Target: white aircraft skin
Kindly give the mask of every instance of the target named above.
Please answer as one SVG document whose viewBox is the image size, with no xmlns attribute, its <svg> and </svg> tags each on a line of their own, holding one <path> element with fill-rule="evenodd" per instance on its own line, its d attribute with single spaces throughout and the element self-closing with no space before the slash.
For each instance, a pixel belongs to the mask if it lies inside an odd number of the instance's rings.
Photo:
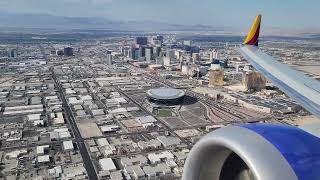
<svg viewBox="0 0 320 180">
<path fill-rule="evenodd" d="M 191 150 L 186 160 L 182 177 L 183 180 L 237 180 L 241 179 L 246 180 L 320 180 L 320 157 L 319 153 L 320 145 L 320 124 L 315 123 L 309 124 L 312 128 L 308 127 L 298 127 L 285 125 L 264 123 L 255 123 L 253 124 L 245 124 L 225 127 L 214 131 L 201 138 L 194 146 Z M 302 106 L 316 116 L 320 117 L 320 82 L 307 76 L 300 72 L 282 63 L 263 52 L 258 47 L 261 15 L 258 15 L 248 35 L 239 51 L 249 63 L 253 66 L 267 78 L 273 82 L 276 86 Z M 238 163 L 239 158 L 244 163 Z"/>
<path fill-rule="evenodd" d="M 292 98 L 307 110 L 311 113 L 319 117 L 320 117 L 320 82 L 307 76 L 300 72 L 280 62 L 267 54 L 263 52 L 256 46 L 244 45 L 238 50 L 250 63 L 254 67 L 267 78 L 273 82 L 276 86 L 286 94 Z"/>
<path fill-rule="evenodd" d="M 261 19 L 261 15 L 258 15 L 255 20 L 253 25 L 248 35 L 239 51 L 249 63 L 257 69 L 261 73 L 267 78 L 273 82 L 276 86 L 286 94 L 292 98 L 307 110 L 311 113 L 320 118 L 320 82 L 307 76 L 300 72 L 280 62 L 272 57 L 261 51 L 258 47 L 260 29 Z"/>
</svg>

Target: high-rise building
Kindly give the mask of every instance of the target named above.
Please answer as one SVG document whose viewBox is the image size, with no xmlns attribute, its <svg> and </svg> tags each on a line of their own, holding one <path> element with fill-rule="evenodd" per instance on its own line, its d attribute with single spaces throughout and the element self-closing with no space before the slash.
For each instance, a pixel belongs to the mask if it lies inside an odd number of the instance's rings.
<svg viewBox="0 0 320 180">
<path fill-rule="evenodd" d="M 162 36 L 154 36 L 150 39 L 152 40 L 150 41 L 152 45 L 161 46 L 162 46 L 164 39 L 164 37 Z"/>
<path fill-rule="evenodd" d="M 146 61 L 151 61 L 152 57 L 152 49 L 151 48 L 147 48 L 146 47 L 145 52 Z"/>
<path fill-rule="evenodd" d="M 190 67 L 187 65 L 183 65 L 181 69 L 182 74 L 185 75 L 189 75 Z"/>
<path fill-rule="evenodd" d="M 124 48 L 125 47 L 121 46 L 120 45 L 119 50 L 122 56 L 123 54 L 124 56 Z"/>
<path fill-rule="evenodd" d="M 135 50 L 135 48 L 131 47 L 129 53 L 129 58 L 134 59 L 135 55 L 134 56 Z"/>
<path fill-rule="evenodd" d="M 152 45 L 159 46 L 163 45 L 162 44 L 161 41 L 157 40 L 153 40 L 152 43 Z"/>
<path fill-rule="evenodd" d="M 218 53 L 216 49 L 215 49 L 211 51 L 210 54 L 210 60 L 218 59 Z"/>
<path fill-rule="evenodd" d="M 166 57 L 168 57 L 172 59 L 175 58 L 175 50 L 171 49 L 167 49 L 166 52 Z"/>
<path fill-rule="evenodd" d="M 56 53 L 56 55 L 61 56 L 65 55 L 64 54 L 63 50 L 57 50 Z"/>
<path fill-rule="evenodd" d="M 155 38 L 158 40 L 162 43 L 164 42 L 164 37 L 160 35 L 159 35 Z"/>
<path fill-rule="evenodd" d="M 125 49 L 124 47 L 123 54 L 125 57 L 132 57 L 130 56 L 131 54 L 131 49 L 127 47 Z"/>
<path fill-rule="evenodd" d="M 192 56 L 193 62 L 196 62 L 201 60 L 200 54 L 198 53 L 193 53 Z"/>
<path fill-rule="evenodd" d="M 211 69 L 209 72 L 209 85 L 212 86 L 223 86 L 224 84 L 224 71 L 222 69 L 218 68 L 214 69 Z"/>
<path fill-rule="evenodd" d="M 163 57 L 163 62 L 164 66 L 171 66 L 171 58 L 169 57 Z"/>
<path fill-rule="evenodd" d="M 11 49 L 8 54 L 8 57 L 13 58 L 17 58 L 17 50 L 15 49 Z"/>
<path fill-rule="evenodd" d="M 249 72 L 244 72 L 243 75 L 243 81 L 242 79 L 243 84 L 245 87 L 247 91 L 259 91 L 265 88 L 266 84 L 266 78 L 261 74 L 258 72 L 253 71 Z"/>
<path fill-rule="evenodd" d="M 177 51 L 179 50 L 175 51 L 175 57 L 180 60 L 182 59 L 183 52 L 181 51 Z"/>
<path fill-rule="evenodd" d="M 139 59 L 139 55 L 140 51 L 139 53 L 139 48 L 136 48 L 132 47 L 130 53 L 130 58 L 135 60 Z"/>
<path fill-rule="evenodd" d="M 156 47 L 158 46 L 154 47 L 153 48 L 153 54 L 155 57 L 159 57 L 160 56 L 161 48 L 162 47 Z"/>
<path fill-rule="evenodd" d="M 69 47 L 65 47 L 67 48 L 64 48 L 63 52 L 65 56 L 73 56 L 73 48 Z"/>
<path fill-rule="evenodd" d="M 135 42 L 135 44 L 141 45 L 144 46 L 142 45 L 147 45 L 148 43 L 148 38 L 146 37 L 136 37 Z"/>
<path fill-rule="evenodd" d="M 145 49 L 147 48 L 140 46 L 139 49 L 139 59 L 141 57 L 145 57 Z"/>
<path fill-rule="evenodd" d="M 133 59 L 136 60 L 140 58 L 139 54 L 140 54 L 139 48 L 135 48 L 134 51 L 133 55 Z"/>
<path fill-rule="evenodd" d="M 112 65 L 113 63 L 113 58 L 112 54 L 107 54 L 106 59 L 106 64 L 108 65 Z"/>
</svg>

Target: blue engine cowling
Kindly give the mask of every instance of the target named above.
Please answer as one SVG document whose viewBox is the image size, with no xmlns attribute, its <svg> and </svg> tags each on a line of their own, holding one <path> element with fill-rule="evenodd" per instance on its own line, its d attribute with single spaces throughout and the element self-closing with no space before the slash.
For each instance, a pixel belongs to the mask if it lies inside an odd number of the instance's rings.
<svg viewBox="0 0 320 180">
<path fill-rule="evenodd" d="M 259 124 L 247 124 L 239 126 L 230 126 L 219 129 L 211 133 L 200 139 L 192 149 L 186 160 L 182 180 L 226 180 L 239 179 L 270 180 L 320 180 L 320 139 L 296 127 L 281 125 Z"/>
</svg>

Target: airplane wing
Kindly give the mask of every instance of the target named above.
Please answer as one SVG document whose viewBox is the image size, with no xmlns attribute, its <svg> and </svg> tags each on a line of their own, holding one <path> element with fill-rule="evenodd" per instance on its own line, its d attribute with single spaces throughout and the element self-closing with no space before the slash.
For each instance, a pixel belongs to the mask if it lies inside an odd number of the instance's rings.
<svg viewBox="0 0 320 180">
<path fill-rule="evenodd" d="M 320 82 L 307 76 L 300 72 L 282 63 L 265 53 L 261 51 L 258 47 L 260 26 L 261 22 L 261 15 L 258 15 L 255 20 L 253 25 L 248 35 L 239 51 L 244 57 L 255 69 L 261 73 L 267 78 L 275 85 L 287 95 L 293 99 L 303 107 L 315 116 L 320 117 Z"/>
<path fill-rule="evenodd" d="M 300 128 L 292 126 L 258 123 L 254 124 L 247 124 L 232 126 L 228 126 L 214 131 L 201 138 L 192 148 L 186 160 L 183 171 L 182 180 L 237 180 L 241 179 L 252 180 L 319 180 L 320 174 L 320 155 L 319 150 L 320 146 L 319 125 L 311 124 Z M 320 104 L 319 100 L 320 86 L 319 82 L 306 76 L 302 73 L 291 68 L 286 65 L 281 63 L 258 49 L 258 41 L 261 17 L 260 14 L 256 19 L 254 24 L 242 47 L 239 50 L 244 57 L 259 71 L 268 78 L 286 94 L 294 99 L 313 114 L 320 116 Z"/>
</svg>

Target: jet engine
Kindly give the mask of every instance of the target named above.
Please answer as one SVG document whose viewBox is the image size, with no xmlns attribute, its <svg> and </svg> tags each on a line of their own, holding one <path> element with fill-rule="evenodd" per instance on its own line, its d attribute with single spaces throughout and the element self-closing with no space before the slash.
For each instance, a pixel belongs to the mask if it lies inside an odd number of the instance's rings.
<svg viewBox="0 0 320 180">
<path fill-rule="evenodd" d="M 192 149 L 189 154 L 185 164 L 182 180 L 320 180 L 320 140 L 319 138 L 293 126 L 262 124 L 247 124 L 240 126 L 229 126 L 222 128 L 210 133 L 199 140 Z"/>
</svg>

